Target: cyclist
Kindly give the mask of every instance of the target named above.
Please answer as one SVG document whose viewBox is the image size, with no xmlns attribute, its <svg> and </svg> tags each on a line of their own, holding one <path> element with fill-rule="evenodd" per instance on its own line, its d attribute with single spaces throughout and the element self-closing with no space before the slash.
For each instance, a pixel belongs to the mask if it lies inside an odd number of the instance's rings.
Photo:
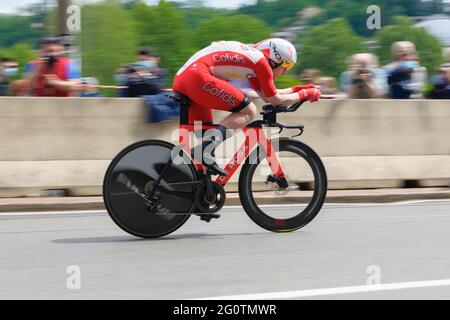
<svg viewBox="0 0 450 320">
<path fill-rule="evenodd" d="M 231 112 L 220 124 L 216 129 L 210 130 L 204 138 L 203 143 L 193 148 L 193 157 L 201 162 L 208 168 L 210 173 L 226 176 L 226 172 L 215 162 L 214 149 L 227 138 L 227 129 L 240 129 L 250 123 L 257 113 L 256 105 L 241 91 L 229 83 L 231 81 L 247 79 L 252 87 L 264 101 L 273 105 L 289 105 L 301 100 L 317 101 L 320 97 L 320 89 L 312 84 L 295 86 L 290 88 L 278 90 L 274 84 L 274 79 L 283 74 L 294 66 L 297 60 L 297 53 L 295 47 L 289 42 L 283 39 L 275 38 L 270 38 L 253 45 L 248 45 L 235 41 L 224 41 L 214 42 L 191 57 L 177 73 L 173 85 L 173 90 L 190 98 L 189 121 L 201 121 L 205 123 L 212 123 L 212 114 L 211 109 L 225 110 Z"/>
</svg>

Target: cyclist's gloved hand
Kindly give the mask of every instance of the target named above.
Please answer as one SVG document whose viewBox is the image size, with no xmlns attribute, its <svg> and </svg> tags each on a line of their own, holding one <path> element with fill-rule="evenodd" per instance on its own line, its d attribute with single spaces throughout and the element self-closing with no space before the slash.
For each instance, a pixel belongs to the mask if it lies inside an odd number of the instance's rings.
<svg viewBox="0 0 450 320">
<path fill-rule="evenodd" d="M 311 89 L 316 87 L 316 85 L 311 83 L 312 84 L 298 85 L 291 87 L 293 93 L 295 93 L 305 89 Z"/>
<path fill-rule="evenodd" d="M 304 89 L 298 92 L 300 100 L 308 100 L 311 102 L 319 101 L 321 94 L 320 88 L 314 87 L 315 88 L 305 89 Z"/>
</svg>

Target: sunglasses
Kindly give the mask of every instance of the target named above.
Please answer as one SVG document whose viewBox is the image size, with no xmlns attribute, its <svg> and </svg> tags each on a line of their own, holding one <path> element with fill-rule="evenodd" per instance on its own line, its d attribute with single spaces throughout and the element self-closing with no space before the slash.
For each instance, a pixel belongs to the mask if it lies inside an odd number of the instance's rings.
<svg viewBox="0 0 450 320">
<path fill-rule="evenodd" d="M 282 63 L 282 67 L 286 69 L 287 70 L 289 70 L 293 68 L 295 64 L 293 61 L 285 61 Z"/>
<path fill-rule="evenodd" d="M 274 69 L 280 66 L 282 66 L 285 70 L 289 70 L 293 68 L 295 63 L 291 61 L 287 61 L 287 60 L 280 63 L 277 63 L 271 59 L 269 59 L 269 63 L 272 69 Z"/>
</svg>

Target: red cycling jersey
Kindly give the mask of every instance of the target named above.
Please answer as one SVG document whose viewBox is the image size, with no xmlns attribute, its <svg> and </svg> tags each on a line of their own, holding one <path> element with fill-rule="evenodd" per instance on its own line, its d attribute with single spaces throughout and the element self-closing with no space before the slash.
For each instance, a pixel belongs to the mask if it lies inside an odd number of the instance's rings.
<svg viewBox="0 0 450 320">
<path fill-rule="evenodd" d="M 273 73 L 268 62 L 263 53 L 256 49 L 236 41 L 221 41 L 214 43 L 192 56 L 178 72 L 174 80 L 173 90 L 181 93 L 190 98 L 192 102 L 189 112 L 190 121 L 196 121 L 212 122 L 211 109 L 216 109 L 237 112 L 249 105 L 249 99 L 238 89 L 229 83 L 230 81 L 247 79 L 255 91 L 261 91 L 267 98 L 275 95 L 277 91 L 273 81 Z"/>
</svg>

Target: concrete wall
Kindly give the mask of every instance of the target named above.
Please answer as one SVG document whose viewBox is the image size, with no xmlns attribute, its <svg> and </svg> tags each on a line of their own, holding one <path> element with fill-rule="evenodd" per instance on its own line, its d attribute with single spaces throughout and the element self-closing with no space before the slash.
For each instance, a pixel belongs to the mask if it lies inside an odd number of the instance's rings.
<svg viewBox="0 0 450 320">
<path fill-rule="evenodd" d="M 38 195 L 44 189 L 67 189 L 73 195 L 99 194 L 104 172 L 112 157 L 129 144 L 142 139 L 156 139 L 173 140 L 176 134 L 177 121 L 155 124 L 146 123 L 147 113 L 141 99 L 20 98 L 0 98 L 0 196 L 17 196 Z M 278 121 L 292 124 L 301 123 L 305 125 L 305 132 L 299 139 L 314 148 L 324 160 L 332 188 L 401 187 L 405 181 L 413 180 L 422 186 L 447 186 L 450 182 L 450 101 L 412 100 L 323 100 L 313 104 L 308 103 L 294 114 L 281 115 Z M 217 112 L 214 117 L 218 120 L 227 113 Z"/>
</svg>

